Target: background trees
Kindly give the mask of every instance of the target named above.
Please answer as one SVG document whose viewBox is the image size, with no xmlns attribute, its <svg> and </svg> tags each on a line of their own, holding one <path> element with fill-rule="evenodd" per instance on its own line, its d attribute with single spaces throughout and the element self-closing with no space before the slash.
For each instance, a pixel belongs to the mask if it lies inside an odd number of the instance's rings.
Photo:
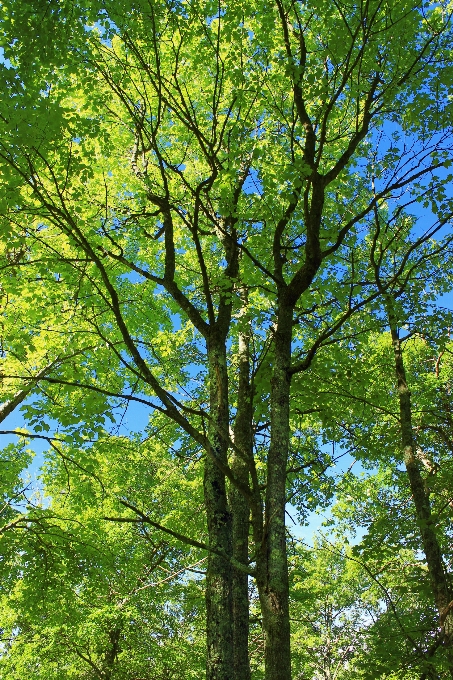
<svg viewBox="0 0 453 680">
<path fill-rule="evenodd" d="M 110 438 L 108 443 L 99 441 L 89 454 L 96 471 L 94 476 L 71 461 L 68 447 L 63 447 L 64 453 L 54 460 L 48 459 L 42 482 L 52 499 L 40 508 L 29 509 L 29 525 L 7 536 L 20 550 L 10 551 L 2 565 L 2 654 L 0 662 L 0 678 L 96 678 L 100 679 L 142 677 L 169 678 L 199 677 L 203 670 L 203 651 L 201 627 L 202 594 L 196 572 L 202 572 L 206 556 L 194 555 L 134 524 L 104 521 L 106 516 L 118 514 L 114 494 L 119 485 L 131 494 L 139 493 L 141 485 L 147 480 L 148 502 L 159 506 L 159 514 L 171 524 L 170 515 L 178 514 L 178 527 L 183 523 L 185 500 L 182 488 L 179 502 L 175 508 L 179 483 L 190 484 L 190 476 L 182 481 L 166 453 L 148 441 L 143 444 Z M 192 574 L 195 578 L 183 579 L 182 574 Z"/>
</svg>

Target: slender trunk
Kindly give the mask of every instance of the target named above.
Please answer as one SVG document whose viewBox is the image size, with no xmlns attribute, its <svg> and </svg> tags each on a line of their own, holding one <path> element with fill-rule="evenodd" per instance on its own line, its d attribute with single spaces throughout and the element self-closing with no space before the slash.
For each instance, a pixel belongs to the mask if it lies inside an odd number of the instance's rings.
<svg viewBox="0 0 453 680">
<path fill-rule="evenodd" d="M 207 680 L 234 680 L 233 669 L 233 623 L 232 600 L 232 573 L 230 561 L 210 552 L 208 559 L 206 582 L 207 650 L 206 674 Z M 227 465 L 228 441 L 223 433 L 228 432 L 229 421 L 228 398 L 228 382 L 225 344 L 214 337 L 208 342 L 209 387 L 210 391 L 210 411 L 209 438 L 213 453 L 222 464 Z M 225 477 L 213 460 L 207 456 L 204 471 L 204 495 L 210 546 L 228 556 L 232 556 L 232 522 L 227 503 Z"/>
<path fill-rule="evenodd" d="M 104 676 L 105 680 L 110 680 L 114 672 L 117 659 L 120 652 L 120 644 L 121 628 L 116 628 L 108 631 L 109 641 L 110 645 L 105 654 L 104 661 Z"/>
<path fill-rule="evenodd" d="M 234 659 L 234 680 L 250 680 L 250 671 L 248 646 L 249 630 L 249 610 L 248 577 L 244 572 L 233 568 L 232 572 L 233 582 L 233 637 Z M 231 489 L 230 500 L 233 522 L 233 557 L 242 563 L 247 565 L 248 559 L 249 504 L 237 489 Z M 231 465 L 232 470 L 236 478 L 244 483 L 248 482 L 248 467 L 235 455 Z"/>
<path fill-rule="evenodd" d="M 234 451 L 231 463 L 233 475 L 247 487 L 249 483 L 249 460 L 253 455 L 252 418 L 252 399 L 250 377 L 250 330 L 249 326 L 245 320 L 246 326 L 239 332 L 238 345 L 238 380 L 237 409 L 234 430 L 234 443 L 243 456 Z M 249 607 L 248 578 L 247 574 L 237 569 L 233 569 L 233 625 L 234 647 L 234 680 L 251 680 L 248 645 L 249 631 Z M 248 561 L 249 519 L 250 513 L 249 503 L 242 493 L 232 485 L 229 498 L 233 521 L 233 557 L 245 565 Z"/>
<path fill-rule="evenodd" d="M 0 404 L 0 423 L 17 408 L 20 404 L 24 402 L 27 397 L 32 390 L 38 383 L 39 379 L 45 376 L 55 364 L 55 363 L 50 364 L 40 371 L 39 371 L 35 377 L 31 378 L 28 384 L 25 388 L 15 393 L 12 399 L 9 400 Z"/>
<path fill-rule="evenodd" d="M 414 441 L 412 420 L 411 397 L 407 382 L 401 344 L 390 303 L 388 312 L 394 356 L 395 370 L 397 381 L 400 415 L 403 456 L 414 504 L 424 552 L 429 573 L 435 602 L 439 615 L 440 625 L 445 637 L 444 641 L 449 661 L 450 673 L 453 678 L 453 631 L 452 592 L 443 562 L 441 550 L 432 516 L 429 498 L 419 466 Z"/>
<path fill-rule="evenodd" d="M 289 430 L 290 368 L 292 324 L 292 307 L 281 307 L 278 316 L 278 323 L 275 339 L 275 353 L 273 373 L 271 384 L 271 438 L 267 464 L 267 478 L 264 539 L 262 549 L 257 556 L 257 583 L 260 599 L 265 640 L 265 680 L 291 680 L 289 605 L 289 587 L 286 542 L 285 515 L 286 493 L 286 473 L 289 444 Z"/>
</svg>

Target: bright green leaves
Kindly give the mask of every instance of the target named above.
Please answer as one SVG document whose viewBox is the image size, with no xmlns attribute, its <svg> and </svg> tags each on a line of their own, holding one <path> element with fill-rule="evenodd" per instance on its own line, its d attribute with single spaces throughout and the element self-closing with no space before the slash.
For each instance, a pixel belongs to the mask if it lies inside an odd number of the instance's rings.
<svg viewBox="0 0 453 680">
<path fill-rule="evenodd" d="M 168 666 L 182 668 L 185 677 L 199 677 L 202 654 L 200 642 L 200 593 L 197 581 L 183 576 L 186 566 L 204 567 L 203 555 L 190 554 L 165 535 L 143 524 L 108 522 L 103 517 L 128 516 L 120 502 L 126 495 L 129 502 L 138 504 L 154 520 L 181 531 L 195 513 L 199 500 L 190 485 L 194 483 L 196 474 L 193 470 L 182 471 L 167 453 L 165 443 L 157 438 L 145 441 L 109 437 L 98 441 L 89 452 L 78 451 L 74 446 L 55 442 L 61 455 L 50 454 L 41 480 L 52 501 L 46 510 L 31 510 L 29 530 L 21 533 L 21 549 L 9 562 L 9 575 L 16 568 L 16 578 L 10 581 L 8 592 L 2 592 L 2 612 L 0 625 L 9 639 L 0 660 L 0 677 L 18 678 L 25 668 L 31 680 L 59 678 L 62 672 L 80 680 L 90 676 L 94 669 L 123 678 L 146 673 L 162 678 Z M 3 573 L 2 585 L 6 585 L 7 573 Z M 147 508 L 141 501 L 147 495 Z"/>
<path fill-rule="evenodd" d="M 88 652 L 103 678 L 109 652 L 120 677 L 164 677 L 160 647 L 169 650 L 170 669 L 180 662 L 173 635 L 189 660 L 197 633 L 189 602 L 198 584 L 177 581 L 153 602 L 155 571 L 165 564 L 162 581 L 184 564 L 185 541 L 165 538 L 155 523 L 199 541 L 206 541 L 200 465 L 211 432 L 206 347 L 221 336 L 230 386 L 222 400 L 224 437 L 237 416 L 239 333 L 250 327 L 250 390 L 257 489 L 255 527 L 260 524 L 263 496 L 275 497 L 265 473 L 269 455 L 271 380 L 278 356 L 279 316 L 286 304 L 286 347 L 293 346 L 280 375 L 292 376 L 292 394 L 279 474 L 288 473 L 286 490 L 302 516 L 336 496 L 338 523 L 352 522 L 370 530 L 361 551 L 376 565 L 380 538 L 387 551 L 414 548 L 410 511 L 395 512 L 409 500 L 399 472 L 398 413 L 383 293 L 392 298 L 397 320 L 415 334 L 407 344 L 419 438 L 427 455 L 425 477 L 436 495 L 435 510 L 443 522 L 451 473 L 447 459 L 450 366 L 436 363 L 433 348 L 450 349 L 443 336 L 449 315 L 423 320 L 435 297 L 450 286 L 448 246 L 439 236 L 451 211 L 448 168 L 451 140 L 445 135 L 451 85 L 450 29 L 436 6 L 424 14 L 410 3 L 284 3 L 280 8 L 266 3 L 138 2 L 133 5 L 109 1 L 101 3 L 14 3 L 2 26 L 12 67 L 0 69 L 6 97 L 0 111 L 2 366 L 5 400 L 28 384 L 33 393 L 22 412 L 29 426 L 52 443 L 43 479 L 53 504 L 39 515 L 40 527 L 16 559 L 18 578 L 9 604 L 8 627 L 22 633 L 21 673 L 34 680 L 45 666 L 55 677 L 58 639 L 66 644 L 68 676 L 76 677 Z M 293 583 L 304 616 L 304 575 L 312 608 L 321 604 L 326 618 L 338 599 L 338 622 L 308 635 L 320 658 L 337 632 L 339 655 L 349 632 L 360 647 L 358 631 L 373 628 L 363 617 L 365 605 L 384 626 L 376 584 L 359 576 L 350 554 L 306 561 Z M 370 477 L 336 479 L 334 443 L 349 450 L 370 472 Z M 406 212 L 418 198 L 431 212 L 428 228 Z M 138 519 L 131 505 L 149 518 L 132 531 L 135 521 L 105 525 L 102 516 Z M 422 591 L 398 590 L 408 609 Z M 185 662 L 184 677 L 199 677 L 199 666 Z M 24 673 L 40 644 L 40 663 Z M 142 632 L 151 620 L 158 642 Z M 320 671 L 306 655 L 302 663 L 314 674 Z M 32 378 L 47 365 L 51 367 L 39 384 Z M 119 628 L 122 652 L 112 647 Z M 344 677 L 353 652 L 345 650 Z M 376 675 L 390 668 L 379 660 Z M 285 500 L 284 478 L 277 493 Z M 359 676 L 369 673 L 361 660 Z M 72 603 L 66 617 L 62 601 Z"/>
</svg>

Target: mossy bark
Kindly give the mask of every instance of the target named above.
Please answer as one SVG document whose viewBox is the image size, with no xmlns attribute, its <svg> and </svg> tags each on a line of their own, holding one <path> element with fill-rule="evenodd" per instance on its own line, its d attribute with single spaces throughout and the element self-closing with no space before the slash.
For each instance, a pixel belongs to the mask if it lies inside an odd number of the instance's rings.
<svg viewBox="0 0 453 680">
<path fill-rule="evenodd" d="M 289 613 L 289 590 L 285 519 L 286 491 L 286 472 L 289 442 L 290 368 L 292 324 L 292 308 L 282 308 L 279 313 L 275 342 L 274 366 L 271 387 L 271 440 L 268 454 L 264 536 L 262 547 L 257 556 L 257 582 L 260 600 L 265 640 L 265 680 L 291 680 L 290 632 Z"/>
<path fill-rule="evenodd" d="M 446 649 L 449 662 L 449 673 L 453 678 L 453 591 L 444 564 L 440 545 L 431 511 L 430 501 L 419 466 L 413 434 L 411 396 L 407 381 L 401 344 L 391 303 L 388 302 L 388 313 L 392 342 L 399 403 L 401 434 L 401 441 L 404 461 L 413 500 L 424 553 L 430 577 L 432 590 L 435 602 L 439 615 L 439 623 L 444 636 L 444 645 Z"/>
<path fill-rule="evenodd" d="M 245 327 L 240 331 L 238 339 L 238 369 L 237 408 L 234 429 L 234 441 L 236 449 L 233 453 L 231 461 L 231 469 L 236 479 L 246 487 L 249 485 L 249 467 L 253 452 L 252 417 L 252 390 L 250 380 L 250 360 L 249 356 L 250 330 L 245 321 Z M 233 626 L 234 648 L 234 674 L 235 680 L 251 680 L 248 645 L 249 631 L 249 607 L 248 574 L 233 567 Z M 249 522 L 250 510 L 249 502 L 236 487 L 231 485 L 229 499 L 233 522 L 233 557 L 244 565 L 248 563 Z"/>
<path fill-rule="evenodd" d="M 208 529 L 209 546 L 226 557 L 209 552 L 206 581 L 207 653 L 206 676 L 208 680 L 234 680 L 233 626 L 232 571 L 228 558 L 232 556 L 232 519 L 227 501 L 225 475 L 213 459 L 207 455 L 204 471 L 204 495 Z M 228 381 L 225 343 L 212 338 L 208 344 L 210 407 L 209 438 L 212 454 L 225 467 L 227 463 L 228 440 L 225 435 L 228 430 L 229 420 L 228 397 Z"/>
</svg>

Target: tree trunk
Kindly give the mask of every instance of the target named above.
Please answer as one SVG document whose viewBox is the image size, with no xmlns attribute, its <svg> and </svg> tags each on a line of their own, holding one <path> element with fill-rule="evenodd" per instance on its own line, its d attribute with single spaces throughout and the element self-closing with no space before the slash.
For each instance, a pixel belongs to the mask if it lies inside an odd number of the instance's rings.
<svg viewBox="0 0 453 680">
<path fill-rule="evenodd" d="M 252 416 L 252 399 L 250 377 L 250 360 L 249 356 L 250 334 L 249 326 L 245 320 L 246 327 L 239 332 L 238 343 L 238 357 L 239 363 L 238 378 L 237 409 L 234 428 L 234 445 L 245 455 L 241 455 L 236 451 L 232 453 L 231 468 L 234 476 L 247 487 L 249 483 L 249 461 L 253 455 Z M 249 631 L 249 608 L 248 575 L 240 570 L 233 568 L 233 624 L 234 646 L 234 680 L 251 680 L 248 645 Z M 233 521 L 233 555 L 235 559 L 244 564 L 248 564 L 249 521 L 250 511 L 249 502 L 237 488 L 231 485 L 229 498 Z"/>
<path fill-rule="evenodd" d="M 265 640 L 265 680 L 291 680 L 289 604 L 289 587 L 286 542 L 285 516 L 286 494 L 286 472 L 289 444 L 290 359 L 291 355 L 292 319 L 292 308 L 281 307 L 278 316 L 278 323 L 275 339 L 275 353 L 273 373 L 271 384 L 271 438 L 267 464 L 267 481 L 263 549 L 257 554 L 257 584 L 259 592 Z"/>
<path fill-rule="evenodd" d="M 407 382 L 401 345 L 394 315 L 389 302 L 388 314 L 394 355 L 395 369 L 398 390 L 403 456 L 414 504 L 425 557 L 430 577 L 434 598 L 439 615 L 439 622 L 444 635 L 444 645 L 447 651 L 450 673 L 453 678 L 453 632 L 452 591 L 444 565 L 442 555 L 431 512 L 430 502 L 420 470 L 414 443 L 412 420 L 411 397 Z"/>
<path fill-rule="evenodd" d="M 104 680 L 110 680 L 114 672 L 117 659 L 121 650 L 120 647 L 121 628 L 115 628 L 108 631 L 108 634 L 110 645 L 105 654 L 104 661 Z"/>
<path fill-rule="evenodd" d="M 232 569 L 227 557 L 232 555 L 232 522 L 227 502 L 225 476 L 213 460 L 208 456 L 205 461 L 204 476 L 204 495 L 210 547 L 223 553 L 227 558 L 209 552 L 206 580 L 207 653 L 206 670 L 207 680 L 234 680 L 233 669 L 233 622 L 232 599 Z M 225 343 L 210 337 L 208 348 L 210 407 L 209 439 L 213 454 L 223 465 L 227 464 L 228 441 L 225 436 L 229 426 L 228 391 L 228 381 Z"/>
</svg>

